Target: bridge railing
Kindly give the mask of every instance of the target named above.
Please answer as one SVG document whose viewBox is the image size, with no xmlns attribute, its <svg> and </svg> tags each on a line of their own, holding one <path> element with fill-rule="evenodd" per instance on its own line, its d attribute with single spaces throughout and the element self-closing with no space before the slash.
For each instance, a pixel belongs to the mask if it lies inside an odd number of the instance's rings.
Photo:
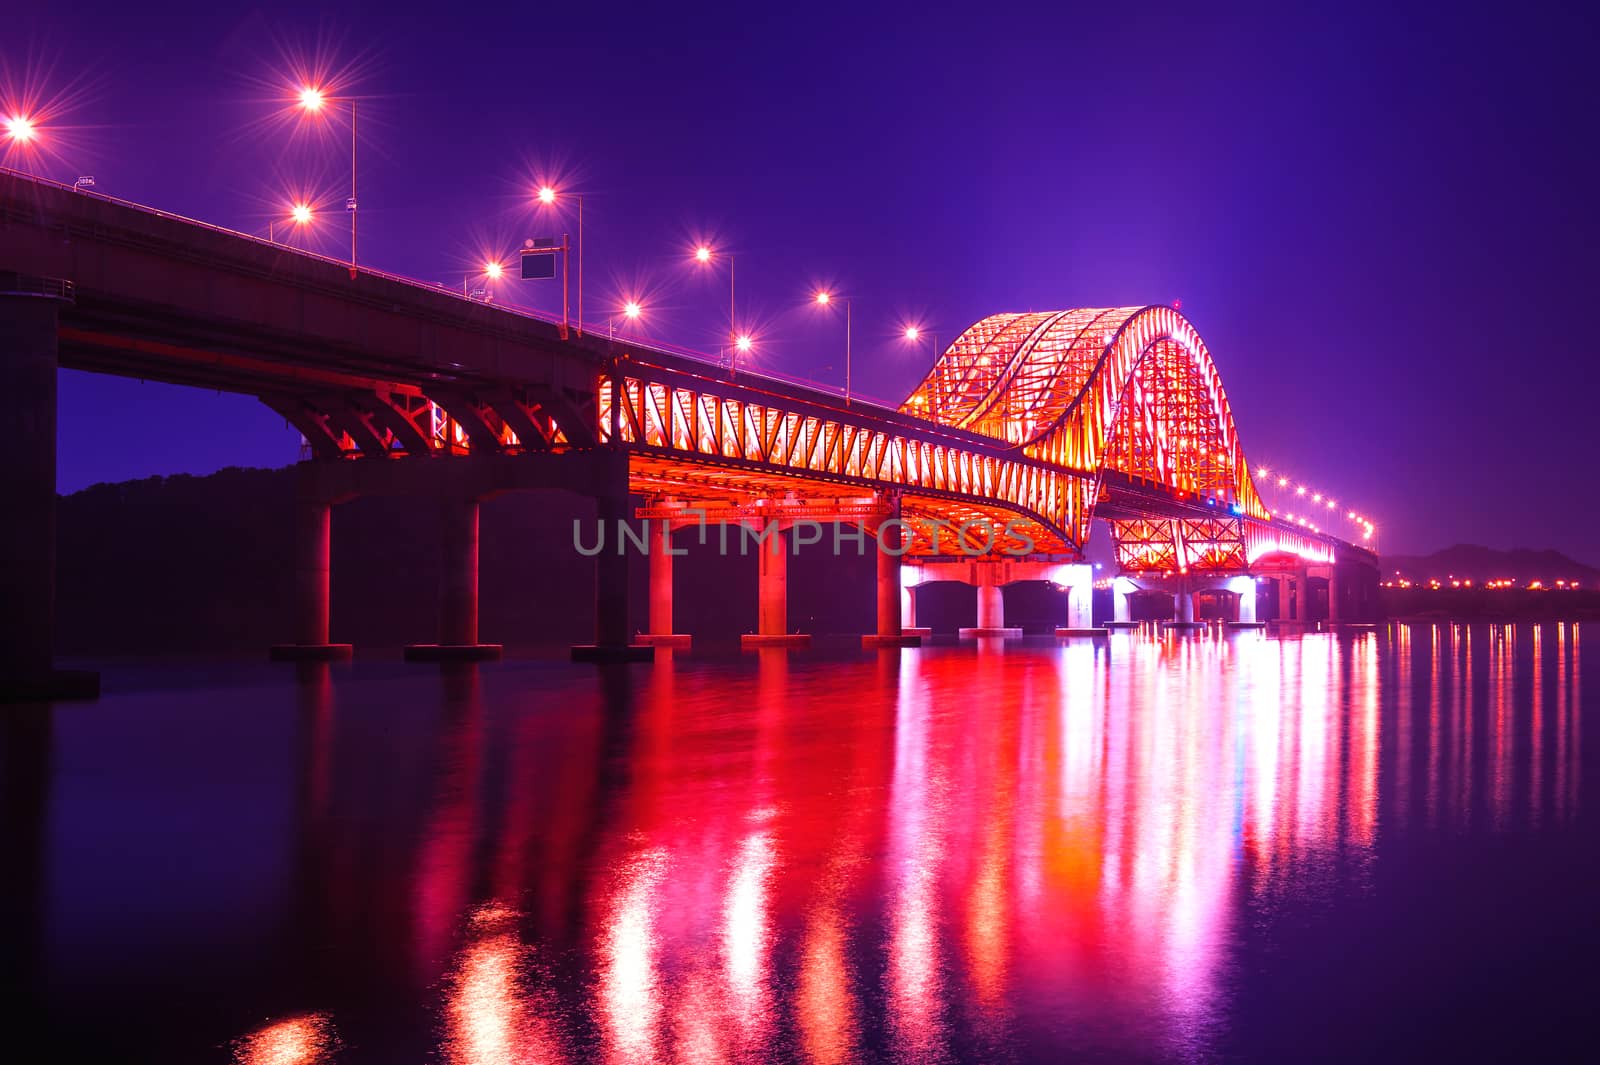
<svg viewBox="0 0 1600 1065">
<path fill-rule="evenodd" d="M 351 268 L 349 261 L 271 240 L 263 237 L 88 189 L 29 174 L 6 167 L 0 167 L 0 173 L 36 185 L 114 205 L 154 217 L 174 221 L 341 268 Z M 443 283 L 432 282 L 356 264 L 359 273 L 439 295 L 443 295 L 550 325 L 561 325 L 561 316 L 516 303 L 476 299 Z M 612 338 L 618 342 L 639 348 L 692 359 L 711 367 L 727 368 L 730 360 L 703 351 L 633 335 Z M 770 369 L 736 364 L 737 374 L 800 386 L 816 392 L 845 397 L 844 389 L 834 384 Z M 851 390 L 850 398 L 853 403 L 895 411 L 900 404 Z M 582 332 L 597 338 L 611 335 L 606 323 L 581 323 Z"/>
</svg>

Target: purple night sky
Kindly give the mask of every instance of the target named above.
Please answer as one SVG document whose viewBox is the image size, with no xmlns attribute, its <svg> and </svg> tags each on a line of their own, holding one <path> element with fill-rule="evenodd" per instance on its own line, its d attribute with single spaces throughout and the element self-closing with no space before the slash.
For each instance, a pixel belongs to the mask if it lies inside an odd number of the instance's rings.
<svg viewBox="0 0 1600 1065">
<path fill-rule="evenodd" d="M 330 14 L 279 4 L 242 15 L 223 5 L 126 5 L 90 1 L 14 11 L 0 49 L 7 95 L 35 91 L 64 105 L 41 125 L 53 148 L 33 169 L 61 181 L 92 173 L 97 191 L 260 234 L 298 186 L 321 189 L 320 250 L 347 253 L 348 130 L 297 132 L 287 113 L 296 57 L 323 57 L 360 100 L 362 262 L 391 272 L 458 285 L 489 250 L 510 256 L 525 237 L 560 233 L 529 195 L 541 176 L 585 197 L 586 312 L 595 322 L 637 293 L 649 338 L 714 351 L 726 330 L 727 274 L 696 271 L 688 255 L 698 236 L 737 256 L 740 316 L 757 326 L 757 366 L 842 384 L 843 320 L 807 304 L 819 281 L 854 300 L 854 375 L 859 392 L 898 402 L 931 361 L 899 337 L 909 320 L 947 340 L 993 311 L 1180 301 L 1218 361 L 1251 463 L 1279 467 L 1376 519 L 1385 553 L 1425 552 L 1458 541 L 1555 548 L 1600 563 L 1600 531 L 1588 498 L 1595 452 L 1592 305 L 1597 152 L 1591 111 L 1595 26 L 1521 8 L 1506 22 L 1457 10 L 1445 19 L 1342 6 L 1321 15 L 1271 7 L 1265 15 L 1130 18 L 973 5 L 948 16 L 911 4 L 768 9 L 769 5 L 429 5 L 426 14 Z M 59 488 L 158 474 L 294 461 L 299 437 L 255 400 L 75 373 L 62 374 Z M 556 309 L 558 285 L 505 282 L 504 299 Z"/>
</svg>

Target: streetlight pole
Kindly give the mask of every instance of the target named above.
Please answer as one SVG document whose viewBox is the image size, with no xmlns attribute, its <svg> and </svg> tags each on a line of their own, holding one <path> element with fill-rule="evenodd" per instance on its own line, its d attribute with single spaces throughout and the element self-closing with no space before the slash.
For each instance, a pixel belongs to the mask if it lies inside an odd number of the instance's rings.
<svg viewBox="0 0 1600 1065">
<path fill-rule="evenodd" d="M 730 252 L 727 257 L 729 269 L 729 341 L 733 345 L 734 353 L 730 355 L 730 377 L 738 351 L 748 351 L 753 343 L 748 335 L 741 335 L 738 330 L 736 312 L 736 285 L 735 256 Z M 713 260 L 713 253 L 710 245 L 702 244 L 697 246 L 694 252 L 694 261 L 701 266 L 708 266 Z"/>
<path fill-rule="evenodd" d="M 579 337 L 583 335 L 583 216 L 584 198 L 583 194 L 573 194 L 577 202 L 577 253 L 579 272 L 578 280 L 576 332 Z M 537 191 L 537 198 L 540 203 L 546 205 L 555 205 L 558 193 L 552 185 L 541 185 Z M 564 269 L 564 306 L 563 315 L 566 320 L 565 275 Z M 562 242 L 566 243 L 565 234 Z"/>
<path fill-rule="evenodd" d="M 584 274 L 583 265 L 583 251 L 584 247 L 583 232 L 583 207 L 584 199 L 582 194 L 577 194 L 578 214 L 578 264 L 579 268 L 577 310 L 577 333 L 580 338 L 583 334 L 583 278 Z"/>
<path fill-rule="evenodd" d="M 355 280 L 358 270 L 357 245 L 357 131 L 358 113 L 357 100 L 352 97 L 346 99 L 350 109 L 351 129 L 351 192 L 346 204 L 351 220 L 351 249 L 349 265 L 350 278 Z M 334 99 L 327 96 L 322 89 L 314 86 L 305 86 L 300 90 L 298 99 L 300 108 L 309 113 L 318 114 Z"/>
<path fill-rule="evenodd" d="M 357 268 L 357 102 L 351 98 L 350 103 L 351 125 L 351 193 L 347 206 L 351 222 L 351 247 L 350 270 L 352 279 L 356 278 Z"/>
<path fill-rule="evenodd" d="M 844 396 L 847 407 L 851 402 L 852 380 L 852 355 L 851 351 L 852 331 L 852 304 L 850 298 L 846 297 L 842 299 L 846 309 L 846 379 Z M 824 289 L 818 291 L 814 298 L 817 305 L 827 307 L 837 299 L 830 291 Z"/>
</svg>

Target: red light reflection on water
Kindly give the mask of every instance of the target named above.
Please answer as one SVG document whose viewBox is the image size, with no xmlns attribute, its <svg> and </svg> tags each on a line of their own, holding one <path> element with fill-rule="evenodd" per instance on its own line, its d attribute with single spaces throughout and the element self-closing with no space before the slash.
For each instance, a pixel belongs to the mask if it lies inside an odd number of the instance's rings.
<svg viewBox="0 0 1600 1065">
<path fill-rule="evenodd" d="M 336 1041 L 331 1023 L 324 1014 L 308 1014 L 274 1022 L 240 1039 L 234 1046 L 234 1059 L 237 1065 L 319 1065 L 330 1060 L 336 1047 Z"/>
<path fill-rule="evenodd" d="M 551 1027 L 552 1000 L 548 992 L 532 990 L 527 982 L 531 952 L 514 931 L 517 914 L 503 906 L 489 905 L 479 908 L 469 920 L 468 942 L 460 953 L 447 983 L 444 1058 L 453 1065 L 530 1065 L 564 1060 Z"/>
<path fill-rule="evenodd" d="M 493 906 L 473 913 L 446 983 L 445 1057 L 460 1064 L 556 1059 L 580 1032 L 594 1043 L 572 1057 L 620 1063 L 786 1058 L 833 1064 L 888 1048 L 903 1061 L 954 1057 L 957 1038 L 999 1048 L 1020 1026 L 1044 1023 L 1100 1056 L 1158 1057 L 1203 1048 L 1223 1017 L 1240 899 L 1314 892 L 1370 862 L 1381 835 L 1481 816 L 1497 826 L 1525 799 L 1530 816 L 1570 814 L 1577 800 L 1577 632 L 1564 627 L 1530 640 L 1540 678 L 1531 713 L 1513 710 L 1518 647 L 1504 634 L 1447 630 L 1393 640 L 1124 637 L 1051 649 L 892 652 L 846 665 L 764 653 L 754 671 L 657 664 L 606 727 L 594 716 L 551 745 L 610 760 L 613 785 L 529 790 L 542 744 L 519 745 L 504 806 L 538 796 L 541 814 L 480 808 L 479 764 L 496 757 L 476 708 L 460 713 L 452 740 L 416 879 L 420 955 L 438 951 L 452 898 L 481 878 L 503 899 L 522 891 L 543 935 L 565 936 L 583 976 L 541 991 L 521 917 Z M 473 871 L 466 837 L 478 823 L 501 826 L 483 846 L 485 870 Z M 1430 702 L 1411 706 L 1412 669 L 1433 680 Z M 561 779 L 594 780 L 593 762 L 560 766 Z M 1475 730 L 1481 737 L 1476 761 L 1488 787 L 1473 790 Z"/>
</svg>

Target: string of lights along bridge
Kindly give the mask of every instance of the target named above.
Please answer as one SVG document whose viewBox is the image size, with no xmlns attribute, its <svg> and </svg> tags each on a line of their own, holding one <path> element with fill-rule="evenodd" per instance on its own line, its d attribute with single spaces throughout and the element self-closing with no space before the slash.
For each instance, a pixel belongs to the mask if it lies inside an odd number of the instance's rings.
<svg viewBox="0 0 1600 1065">
<path fill-rule="evenodd" d="M 786 549 L 816 520 L 847 522 L 878 541 L 877 629 L 863 639 L 883 645 L 917 643 L 916 589 L 936 581 L 974 586 L 978 621 L 964 635 L 1009 637 L 1000 588 L 1019 581 L 1049 581 L 1067 593 L 1061 637 L 1096 636 L 1130 623 L 1134 596 L 1166 596 L 1172 627 L 1194 627 L 1205 617 L 1242 627 L 1366 623 L 1376 618 L 1377 567 L 1370 520 L 1349 509 L 1360 538 L 1344 539 L 1321 529 L 1338 500 L 1270 468 L 1251 468 L 1215 361 L 1196 328 L 1175 306 L 1149 304 L 989 314 L 942 343 L 920 323 L 902 323 L 900 337 L 935 357 L 925 377 L 898 403 L 861 402 L 853 387 L 853 298 L 834 286 L 814 287 L 804 301 L 842 326 L 843 388 L 749 372 L 758 339 L 741 318 L 736 258 L 705 241 L 687 250 L 688 266 L 727 275 L 727 345 L 715 357 L 645 340 L 636 331 L 648 310 L 637 295 L 618 301 L 599 332 L 584 319 L 583 198 L 544 182 L 529 194 L 539 210 L 572 204 L 577 240 L 566 234 L 525 242 L 521 277 L 561 283 L 559 316 L 491 298 L 512 272 L 506 258 L 491 258 L 459 290 L 375 271 L 357 259 L 356 97 L 326 85 L 304 83 L 284 103 L 301 121 L 350 122 L 349 256 L 332 257 L 188 219 L 12 170 L 0 174 L 0 221 L 10 226 L 0 301 L 43 363 L 254 395 L 302 433 L 309 454 L 299 470 L 295 640 L 276 652 L 290 658 L 348 653 L 329 637 L 329 515 L 333 506 L 361 495 L 397 494 L 435 499 L 443 524 L 438 642 L 413 646 L 415 657 L 490 657 L 500 647 L 478 639 L 478 501 L 499 492 L 562 488 L 594 498 L 600 523 L 642 520 L 660 548 L 649 553 L 650 622 L 638 640 L 628 618 L 628 552 L 594 554 L 596 639 L 574 654 L 624 658 L 691 639 L 673 629 L 672 535 L 696 524 L 737 524 L 760 531 L 757 621 L 747 643 L 803 644 L 787 613 Z M 46 612 L 53 597 L 54 395 L 23 375 L 5 393 L 43 433 L 36 464 L 11 463 L 9 476 L 27 482 L 29 547 L 10 556 L 24 599 Z M 1095 607 L 1093 567 L 1083 557 L 1095 522 L 1108 527 L 1116 556 L 1108 606 Z M 32 115 L 11 114 L 6 148 L 34 159 L 48 136 Z M 16 639 L 28 669 L 48 671 L 49 647 L 34 637 Z M 315 205 L 299 199 L 288 208 L 287 236 L 316 224 Z M 1292 490 L 1293 508 L 1268 507 L 1261 490 Z"/>
</svg>

